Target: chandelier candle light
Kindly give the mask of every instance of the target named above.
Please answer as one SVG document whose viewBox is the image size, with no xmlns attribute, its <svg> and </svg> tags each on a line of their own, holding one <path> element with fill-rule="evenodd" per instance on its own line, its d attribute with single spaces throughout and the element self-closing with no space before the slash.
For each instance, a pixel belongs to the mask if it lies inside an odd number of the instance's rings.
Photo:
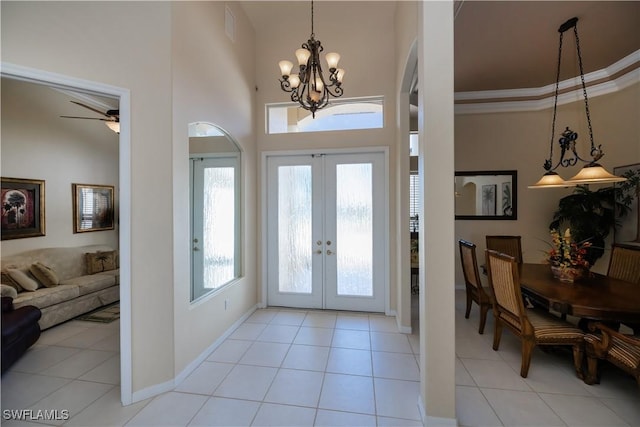
<svg viewBox="0 0 640 427">
<path fill-rule="evenodd" d="M 300 104 L 302 108 L 311 112 L 314 119 L 317 110 L 327 106 L 330 96 L 339 97 L 344 93 L 341 86 L 345 71 L 337 67 L 340 57 L 338 53 L 327 53 L 325 57 L 329 68 L 328 82 L 324 77 L 320 60 L 320 53 L 324 49 L 320 41 L 315 39 L 314 28 L 314 8 L 311 0 L 311 34 L 309 40 L 302 44 L 302 48 L 295 51 L 299 66 L 299 74 L 291 74 L 293 63 L 285 60 L 279 62 L 281 73 L 280 85 L 283 91 L 291 93 L 291 100 Z"/>
<path fill-rule="evenodd" d="M 546 172 L 538 182 L 527 188 L 543 188 L 566 187 L 582 184 L 623 182 L 626 178 L 615 176 L 606 171 L 598 162 L 604 155 L 600 145 L 595 146 L 591 122 L 580 47 L 577 26 L 578 18 L 574 17 L 562 24 L 558 30 L 560 34 L 558 59 L 554 101 L 552 126 L 549 158 L 544 163 L 544 168 Z M 561 150 L 560 157 L 557 163 L 553 166 L 553 155 L 554 137 L 558 98 L 563 36 L 565 32 L 572 28 L 575 38 L 580 75 L 591 146 L 590 153 L 592 160 L 581 159 L 576 150 L 576 142 L 578 134 L 567 127 L 558 142 Z M 579 160 L 588 164 L 583 167 L 580 172 L 567 182 L 555 171 L 559 166 L 567 167 L 576 165 Z"/>
</svg>

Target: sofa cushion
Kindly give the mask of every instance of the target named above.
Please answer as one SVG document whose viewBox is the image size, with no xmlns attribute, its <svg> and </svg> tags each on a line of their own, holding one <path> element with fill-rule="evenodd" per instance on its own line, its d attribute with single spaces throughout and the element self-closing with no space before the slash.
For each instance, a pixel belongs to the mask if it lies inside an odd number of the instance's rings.
<svg viewBox="0 0 640 427">
<path fill-rule="evenodd" d="M 59 279 L 55 271 L 49 267 L 45 265 L 40 262 L 36 262 L 30 266 L 30 271 L 33 275 L 40 283 L 46 287 L 51 287 L 59 285 Z"/>
<path fill-rule="evenodd" d="M 79 290 L 77 286 L 65 285 L 61 285 L 51 288 L 42 288 L 34 292 L 24 292 L 19 294 L 17 298 L 14 299 L 13 303 L 16 308 L 27 305 L 32 305 L 41 308 L 46 307 L 70 300 L 79 296 Z"/>
<path fill-rule="evenodd" d="M 103 275 L 111 277 L 113 277 L 116 285 L 120 285 L 119 278 L 119 268 L 114 269 L 116 270 L 111 270 L 98 273 L 96 273 L 96 276 L 100 276 Z"/>
<path fill-rule="evenodd" d="M 16 268 L 16 266 L 11 266 L 1 270 L 0 275 L 0 283 L 13 287 L 17 292 L 19 292 L 23 291 L 23 290 L 19 284 L 9 275 L 7 269 L 10 268 Z"/>
<path fill-rule="evenodd" d="M 78 289 L 78 295 L 85 295 L 115 285 L 115 280 L 113 276 L 105 275 L 99 274 L 101 275 L 86 275 L 62 281 L 61 284 L 73 286 Z"/>
<path fill-rule="evenodd" d="M 113 251 L 112 247 L 105 245 L 85 245 L 87 246 L 42 248 L 25 251 L 13 255 L 1 256 L 0 263 L 3 272 L 8 268 L 21 268 L 30 267 L 33 263 L 38 261 L 53 269 L 59 277 L 60 281 L 88 274 L 86 268 L 85 254 L 88 252 L 105 251 Z"/>
<path fill-rule="evenodd" d="M 93 274 L 105 271 L 116 270 L 116 251 L 98 251 L 94 253 L 86 253 L 85 255 L 87 270 L 87 274 Z"/>
<path fill-rule="evenodd" d="M 27 291 L 33 291 L 38 290 L 39 284 L 27 269 L 7 269 L 8 273 L 10 277 L 20 285 L 23 290 Z"/>
</svg>

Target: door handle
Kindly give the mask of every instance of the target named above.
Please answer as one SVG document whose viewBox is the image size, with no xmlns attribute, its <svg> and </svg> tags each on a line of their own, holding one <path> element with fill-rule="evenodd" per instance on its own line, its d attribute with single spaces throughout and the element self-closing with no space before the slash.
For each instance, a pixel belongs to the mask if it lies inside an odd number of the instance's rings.
<svg viewBox="0 0 640 427">
<path fill-rule="evenodd" d="M 332 250 L 327 250 L 326 254 L 328 255 L 332 255 L 336 253 L 331 251 Z"/>
<path fill-rule="evenodd" d="M 200 250 L 196 245 L 194 248 L 193 246 L 193 251 L 199 251 Z"/>
<path fill-rule="evenodd" d="M 322 254 L 322 250 L 316 250 L 315 253 L 318 254 Z"/>
</svg>

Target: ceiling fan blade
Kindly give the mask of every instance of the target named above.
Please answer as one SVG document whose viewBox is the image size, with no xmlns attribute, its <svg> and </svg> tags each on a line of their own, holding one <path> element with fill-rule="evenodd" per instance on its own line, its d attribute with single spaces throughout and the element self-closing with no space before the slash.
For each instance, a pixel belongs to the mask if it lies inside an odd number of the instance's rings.
<svg viewBox="0 0 640 427">
<path fill-rule="evenodd" d="M 103 116 L 108 117 L 112 117 L 105 113 L 106 112 L 101 111 L 89 106 L 76 101 L 69 101 L 77 105 L 81 106 L 97 113 Z"/>
<path fill-rule="evenodd" d="M 100 118 L 81 117 L 75 116 L 61 116 L 59 117 L 64 118 L 83 119 L 94 120 L 107 121 L 116 121 L 116 120 Z"/>
</svg>

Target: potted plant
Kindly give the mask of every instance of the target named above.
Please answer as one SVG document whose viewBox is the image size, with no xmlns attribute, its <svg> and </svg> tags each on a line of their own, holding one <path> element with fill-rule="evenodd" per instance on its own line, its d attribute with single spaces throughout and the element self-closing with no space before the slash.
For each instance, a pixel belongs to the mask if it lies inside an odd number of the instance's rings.
<svg viewBox="0 0 640 427">
<path fill-rule="evenodd" d="M 605 240 L 617 224 L 617 219 L 622 218 L 628 214 L 634 196 L 630 197 L 631 187 L 624 189 L 620 187 L 606 187 L 593 191 L 586 185 L 578 185 L 573 193 L 560 199 L 558 207 L 553 216 L 553 220 L 549 225 L 549 229 L 560 232 L 561 227 L 567 227 L 571 229 L 571 233 L 575 242 L 589 242 L 590 246 L 587 250 L 584 258 L 591 266 L 604 254 Z"/>
<path fill-rule="evenodd" d="M 567 228 L 563 234 L 559 233 L 556 229 L 551 229 L 552 243 L 551 249 L 547 252 L 547 262 L 550 264 L 553 275 L 561 281 L 568 282 L 572 282 L 586 274 L 589 270 L 592 264 L 585 258 L 588 251 L 591 246 L 591 242 L 585 241 L 577 242 L 572 239 L 570 228 Z"/>
</svg>

